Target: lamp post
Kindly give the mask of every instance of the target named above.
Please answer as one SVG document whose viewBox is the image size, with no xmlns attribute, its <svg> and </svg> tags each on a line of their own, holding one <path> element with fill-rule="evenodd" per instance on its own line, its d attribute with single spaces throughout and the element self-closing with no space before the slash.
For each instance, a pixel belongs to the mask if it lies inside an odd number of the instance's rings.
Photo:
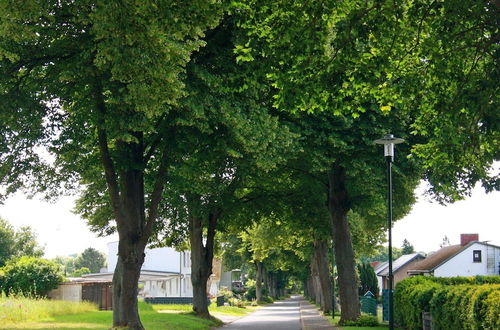
<svg viewBox="0 0 500 330">
<path fill-rule="evenodd" d="M 387 189 L 388 211 L 388 257 L 389 269 L 388 292 L 389 304 L 388 308 L 389 316 L 389 329 L 394 330 L 393 299 L 393 283 L 392 260 L 392 230 L 391 232 L 392 224 L 392 163 L 394 159 L 394 145 L 404 142 L 404 140 L 400 138 L 396 138 L 391 134 L 387 134 L 382 139 L 378 139 L 373 142 L 376 144 L 384 144 L 384 155 L 386 159 L 387 167 Z"/>
</svg>

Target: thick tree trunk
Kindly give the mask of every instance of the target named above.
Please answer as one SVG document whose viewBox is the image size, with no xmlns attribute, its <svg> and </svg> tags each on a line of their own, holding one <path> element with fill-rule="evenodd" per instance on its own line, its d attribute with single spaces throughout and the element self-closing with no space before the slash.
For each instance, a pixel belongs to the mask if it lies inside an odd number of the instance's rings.
<svg viewBox="0 0 500 330">
<path fill-rule="evenodd" d="M 326 313 L 332 311 L 332 285 L 331 278 L 329 273 L 328 260 L 328 245 L 326 240 L 315 240 L 314 243 L 316 259 L 316 264 L 318 272 L 318 277 L 320 285 L 321 293 L 321 309 Z"/>
<path fill-rule="evenodd" d="M 256 300 L 258 301 L 262 301 L 262 277 L 263 273 L 262 264 L 260 261 L 256 261 L 255 263 L 256 267 Z"/>
<path fill-rule="evenodd" d="M 165 183 L 167 153 L 165 149 L 158 151 L 159 144 L 154 147 L 150 145 L 149 152 L 145 155 L 145 147 L 143 143 L 143 134 L 139 132 L 129 132 L 136 138 L 136 142 L 130 143 L 119 140 L 113 142 L 116 147 L 115 157 L 119 159 L 120 167 L 115 167 L 115 163 L 108 146 L 106 115 L 107 110 L 100 81 L 97 77 L 94 86 L 95 104 L 98 116 L 97 123 L 97 135 L 101 164 L 103 168 L 107 187 L 107 191 L 115 218 L 117 231 L 119 235 L 118 260 L 113 277 L 113 327 L 119 327 L 136 330 L 144 329 L 139 317 L 137 299 L 139 278 L 145 255 L 144 251 L 158 217 L 158 209 Z M 160 161 L 152 191 L 148 191 L 148 206 L 146 215 L 146 196 L 144 186 L 144 172 L 152 153 L 160 153 Z"/>
<path fill-rule="evenodd" d="M 213 254 L 215 231 L 218 218 L 218 214 L 214 213 L 208 214 L 208 221 L 207 236 L 205 246 L 203 243 L 203 231 L 202 218 L 190 216 L 190 231 L 191 253 L 191 259 L 192 263 L 191 268 L 191 279 L 193 287 L 193 311 L 199 316 L 208 318 L 210 315 L 208 310 L 207 287 L 207 283 L 208 279 L 212 273 Z"/>
<path fill-rule="evenodd" d="M 141 268 L 144 261 L 144 247 L 135 245 L 126 247 L 127 243 L 124 239 L 119 241 L 119 250 L 118 259 L 113 278 L 113 327 L 125 327 L 129 329 L 143 329 L 138 312 L 138 284 Z"/>
<path fill-rule="evenodd" d="M 358 284 L 355 264 L 355 260 L 347 214 L 350 208 L 350 203 L 347 192 L 346 185 L 346 169 L 333 163 L 329 173 L 329 182 L 328 205 L 332 223 L 333 238 L 335 255 L 337 266 L 341 315 L 340 324 L 348 320 L 356 320 L 360 315 L 360 306 L 358 292 Z"/>
</svg>

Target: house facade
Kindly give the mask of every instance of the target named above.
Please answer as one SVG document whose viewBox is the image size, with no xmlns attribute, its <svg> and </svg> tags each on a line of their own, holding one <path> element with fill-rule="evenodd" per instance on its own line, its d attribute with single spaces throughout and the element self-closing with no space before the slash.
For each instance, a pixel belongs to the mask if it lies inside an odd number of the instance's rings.
<svg viewBox="0 0 500 330">
<path fill-rule="evenodd" d="M 444 277 L 490 275 L 500 275 L 500 247 L 484 242 L 480 242 L 477 234 L 461 234 L 461 244 L 448 246 L 442 248 L 407 270 L 410 276 L 418 275 Z"/>
<path fill-rule="evenodd" d="M 414 253 L 401 256 L 393 262 L 392 268 L 393 274 L 393 285 L 392 289 L 394 289 L 395 285 L 402 280 L 407 277 L 408 277 L 407 270 L 413 268 L 414 265 L 425 258 L 425 256 L 419 253 Z M 389 289 L 389 268 L 387 263 L 376 272 L 377 276 L 381 279 L 381 285 L 380 290 Z"/>
<path fill-rule="evenodd" d="M 191 254 L 188 250 L 180 252 L 170 247 L 164 247 L 150 249 L 146 247 L 145 254 L 145 259 L 141 270 L 141 274 L 139 280 L 139 296 L 144 297 L 192 297 L 193 293 L 191 279 Z M 113 275 L 118 259 L 118 242 L 108 243 L 107 268 L 107 272 L 83 275 L 82 278 L 86 280 L 112 280 Z"/>
</svg>

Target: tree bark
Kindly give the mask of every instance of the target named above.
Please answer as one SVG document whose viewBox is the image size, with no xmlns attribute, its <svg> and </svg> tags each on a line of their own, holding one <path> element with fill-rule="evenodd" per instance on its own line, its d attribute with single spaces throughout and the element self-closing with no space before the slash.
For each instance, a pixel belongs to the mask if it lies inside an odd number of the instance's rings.
<svg viewBox="0 0 500 330">
<path fill-rule="evenodd" d="M 207 283 L 208 279 L 212 273 L 214 242 L 217 222 L 219 215 L 217 211 L 208 215 L 208 223 L 206 243 L 203 245 L 203 227 L 201 217 L 189 216 L 190 226 L 191 258 L 192 263 L 191 268 L 191 279 L 193 287 L 193 311 L 199 316 L 209 318 L 210 316 L 208 309 L 207 288 Z"/>
<path fill-rule="evenodd" d="M 262 264 L 260 261 L 256 261 L 255 263 L 256 267 L 256 300 L 258 301 L 262 301 L 262 277 L 263 273 Z"/>
<path fill-rule="evenodd" d="M 316 294 L 313 283 L 313 276 L 310 270 L 310 273 L 307 280 L 308 291 L 309 293 L 309 298 L 314 301 L 316 300 Z"/>
<path fill-rule="evenodd" d="M 138 294 L 138 284 L 141 268 L 144 261 L 144 248 L 137 245 L 130 245 L 124 240 L 119 241 L 119 248 L 118 261 L 113 276 L 113 327 L 125 327 L 129 329 L 144 329 L 139 317 L 137 296 Z"/>
<path fill-rule="evenodd" d="M 328 254 L 327 256 L 328 246 L 326 240 L 315 240 L 314 243 L 316 259 L 316 264 L 318 272 L 318 276 L 321 290 L 321 308 L 326 314 L 332 310 L 332 284 L 328 264 Z"/>
<path fill-rule="evenodd" d="M 328 207 L 332 223 L 334 247 L 338 273 L 339 294 L 341 311 L 340 325 L 348 320 L 356 320 L 360 315 L 360 306 L 358 292 L 358 284 L 356 270 L 354 253 L 349 225 L 347 217 L 348 212 L 351 206 L 346 187 L 346 169 L 336 164 L 332 164 L 328 176 L 329 187 L 328 196 Z"/>
<path fill-rule="evenodd" d="M 322 292 L 320 288 L 320 284 L 318 278 L 318 270 L 317 253 L 315 248 L 312 256 L 310 264 L 311 280 L 311 284 L 313 288 L 314 294 L 314 299 L 315 303 L 321 305 L 322 296 Z"/>
<path fill-rule="evenodd" d="M 160 162 L 154 184 L 153 189 L 148 192 L 149 202 L 147 216 L 144 183 L 144 172 L 148 161 L 144 158 L 145 148 L 143 141 L 143 134 L 139 132 L 129 132 L 136 138 L 136 142 L 130 143 L 119 140 L 115 142 L 118 160 L 120 164 L 118 173 L 108 145 L 108 139 L 106 127 L 106 106 L 100 81 L 97 77 L 94 83 L 95 106 L 98 114 L 97 123 L 97 137 L 100 156 L 106 182 L 108 194 L 115 218 L 117 231 L 119 235 L 118 258 L 113 278 L 113 327 L 121 327 L 136 330 L 144 329 L 139 317 L 137 296 L 140 273 L 145 257 L 144 251 L 158 216 L 158 209 L 165 183 L 167 153 L 165 149 L 160 152 Z"/>
</svg>

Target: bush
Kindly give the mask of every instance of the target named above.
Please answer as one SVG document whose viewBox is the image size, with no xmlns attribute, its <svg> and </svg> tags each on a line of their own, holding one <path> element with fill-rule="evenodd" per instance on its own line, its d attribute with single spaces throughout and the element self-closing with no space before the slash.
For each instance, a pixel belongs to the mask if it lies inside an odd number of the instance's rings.
<svg viewBox="0 0 500 330">
<path fill-rule="evenodd" d="M 396 323 L 399 324 L 404 325 L 410 329 L 422 329 L 422 325 L 421 312 L 430 312 L 430 301 L 434 293 L 440 286 L 440 285 L 432 281 L 428 281 L 423 277 L 412 277 L 398 283 L 394 295 L 394 318 Z"/>
<path fill-rule="evenodd" d="M 500 305 L 500 276 L 482 276 L 477 278 L 471 277 L 443 278 L 423 277 L 414 277 L 403 280 L 396 286 L 395 295 L 395 319 L 397 323 L 409 329 L 422 329 L 422 323 L 421 316 L 422 312 L 430 312 L 433 319 L 433 327 L 438 330 L 443 329 L 500 329 L 500 319 L 498 312 Z"/>
<path fill-rule="evenodd" d="M 248 280 L 246 283 L 245 288 L 246 286 L 245 298 L 246 300 L 251 301 L 255 299 L 256 299 L 256 289 L 255 280 Z M 262 291 L 262 295 L 263 297 L 268 295 L 268 293 L 269 293 L 267 289 L 263 284 L 261 288 Z"/>
<path fill-rule="evenodd" d="M 72 273 L 69 275 L 72 277 L 80 277 L 85 274 L 89 274 L 91 273 L 90 269 L 86 267 L 83 267 L 76 270 Z"/>
<path fill-rule="evenodd" d="M 369 327 L 374 327 L 380 325 L 376 316 L 363 314 L 359 318 L 354 321 L 348 321 L 350 320 L 345 321 L 342 325 L 347 326 Z"/>
<path fill-rule="evenodd" d="M 22 257 L 17 260 L 10 260 L 0 271 L 0 291 L 4 291 L 8 295 L 13 293 L 18 294 L 22 294 L 33 297 L 43 297 L 51 290 L 56 288 L 63 279 L 61 274 L 59 265 L 47 260 L 31 257 Z"/>
<path fill-rule="evenodd" d="M 234 297 L 234 293 L 230 290 L 224 287 L 218 291 L 217 296 L 224 296 L 224 301 L 229 301 L 229 299 Z"/>
<path fill-rule="evenodd" d="M 258 302 L 267 303 L 273 303 L 274 301 L 272 297 L 268 296 L 263 296 L 261 301 Z"/>
</svg>

